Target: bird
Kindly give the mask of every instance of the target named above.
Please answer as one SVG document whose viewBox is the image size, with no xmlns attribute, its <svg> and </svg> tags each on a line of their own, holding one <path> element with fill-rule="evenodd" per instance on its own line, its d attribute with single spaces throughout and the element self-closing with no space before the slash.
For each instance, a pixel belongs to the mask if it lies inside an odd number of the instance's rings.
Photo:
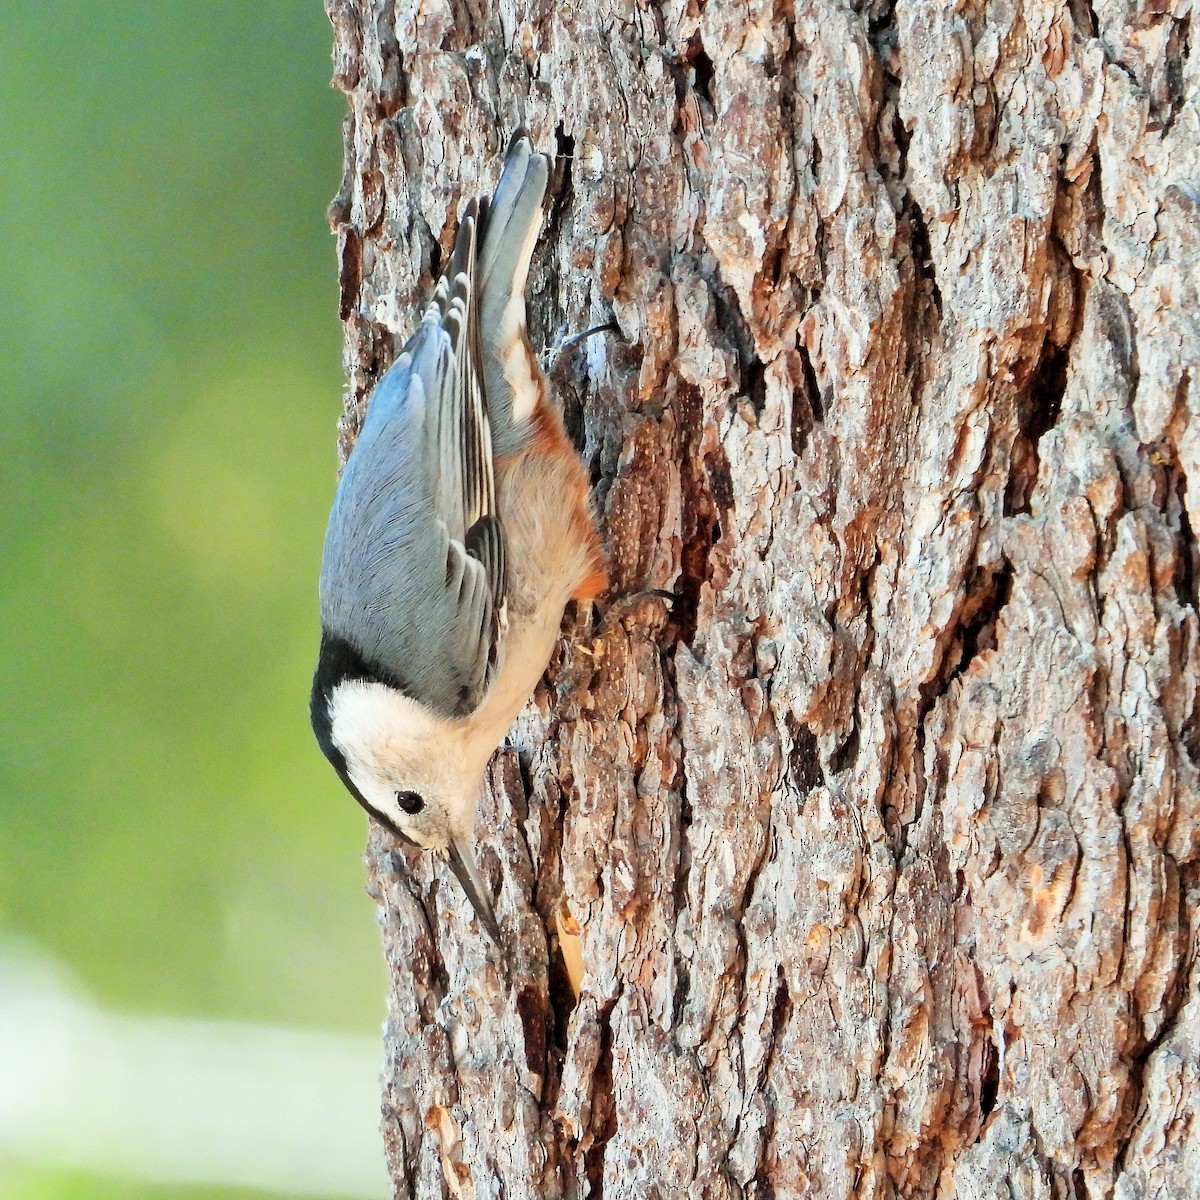
<svg viewBox="0 0 1200 1200">
<path fill-rule="evenodd" d="M 354 799 L 386 830 L 417 847 L 444 855 L 485 930 L 499 947 L 501 930 L 474 855 L 475 806 L 486 766 L 547 668 L 568 602 L 595 600 L 607 587 L 607 565 L 591 504 L 589 473 L 569 436 L 528 334 L 525 293 L 531 258 L 542 225 L 551 164 L 521 129 L 511 139 L 493 196 L 469 201 L 462 213 L 449 262 L 415 331 L 374 389 L 335 494 L 322 554 L 319 591 L 321 639 L 309 706 L 317 743 Z"/>
</svg>

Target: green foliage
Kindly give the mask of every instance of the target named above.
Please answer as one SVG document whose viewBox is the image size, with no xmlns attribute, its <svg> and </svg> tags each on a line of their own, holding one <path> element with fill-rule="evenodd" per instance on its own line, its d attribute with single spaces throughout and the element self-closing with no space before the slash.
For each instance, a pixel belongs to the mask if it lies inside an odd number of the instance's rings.
<svg viewBox="0 0 1200 1200">
<path fill-rule="evenodd" d="M 0 308 L 0 426 L 7 510 L 0 524 L 0 690 L 5 744 L 0 759 L 0 925 L 32 937 L 67 962 L 102 1003 L 124 1010 L 231 1016 L 362 1032 L 379 1026 L 383 972 L 359 859 L 366 825 L 316 751 L 307 727 L 307 691 L 317 643 L 316 580 L 320 543 L 335 475 L 334 432 L 341 387 L 333 254 L 323 212 L 339 181 L 341 99 L 327 88 L 329 31 L 319 0 L 145 4 L 45 0 L 8 6 L 0 30 L 0 119 L 6 132 L 1 210 L 5 296 Z M 108 1195 L 48 1183 L 42 1196 Z"/>
<path fill-rule="evenodd" d="M 226 1188 L 216 1189 L 198 1186 L 169 1186 L 137 1183 L 68 1171 L 31 1171 L 16 1169 L 0 1180 L 0 1194 L 7 1200 L 169 1200 L 271 1200 L 270 1194 L 241 1188 Z"/>
</svg>

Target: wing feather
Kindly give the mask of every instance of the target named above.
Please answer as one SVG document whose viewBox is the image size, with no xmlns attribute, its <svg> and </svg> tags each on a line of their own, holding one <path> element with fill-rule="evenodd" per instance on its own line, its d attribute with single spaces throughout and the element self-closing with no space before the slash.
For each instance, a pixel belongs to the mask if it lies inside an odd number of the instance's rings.
<svg viewBox="0 0 1200 1200">
<path fill-rule="evenodd" d="M 506 621 L 506 560 L 503 529 L 496 508 L 492 434 L 479 333 L 477 248 L 479 213 L 473 201 L 462 216 L 453 253 L 417 331 L 373 395 L 361 435 L 343 476 L 330 525 L 322 571 L 322 615 L 327 631 L 348 640 L 382 678 L 402 682 L 405 693 L 445 715 L 464 715 L 479 704 L 501 662 Z M 395 373 L 403 392 L 393 397 L 389 382 Z"/>
</svg>

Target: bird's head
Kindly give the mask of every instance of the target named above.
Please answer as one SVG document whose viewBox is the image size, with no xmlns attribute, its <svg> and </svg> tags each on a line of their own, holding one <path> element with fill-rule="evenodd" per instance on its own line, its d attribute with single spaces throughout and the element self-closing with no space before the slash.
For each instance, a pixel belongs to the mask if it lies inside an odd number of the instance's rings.
<svg viewBox="0 0 1200 1200">
<path fill-rule="evenodd" d="M 346 678 L 327 691 L 314 687 L 311 716 L 319 744 L 353 797 L 386 828 L 422 849 L 443 852 L 486 929 L 499 945 L 499 929 L 488 894 L 475 865 L 472 850 L 475 802 L 491 747 L 482 753 L 472 746 L 465 723 L 437 715 L 388 684 L 374 679 Z"/>
</svg>

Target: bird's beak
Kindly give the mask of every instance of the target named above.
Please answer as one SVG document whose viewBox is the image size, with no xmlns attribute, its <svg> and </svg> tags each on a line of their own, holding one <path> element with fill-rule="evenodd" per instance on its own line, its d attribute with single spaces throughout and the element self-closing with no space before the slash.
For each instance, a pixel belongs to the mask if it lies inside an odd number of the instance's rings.
<svg viewBox="0 0 1200 1200">
<path fill-rule="evenodd" d="M 449 864 L 481 922 L 498 948 L 501 947 L 500 929 L 486 888 L 478 873 L 468 841 L 466 837 L 452 839 L 447 850 Z"/>
</svg>

